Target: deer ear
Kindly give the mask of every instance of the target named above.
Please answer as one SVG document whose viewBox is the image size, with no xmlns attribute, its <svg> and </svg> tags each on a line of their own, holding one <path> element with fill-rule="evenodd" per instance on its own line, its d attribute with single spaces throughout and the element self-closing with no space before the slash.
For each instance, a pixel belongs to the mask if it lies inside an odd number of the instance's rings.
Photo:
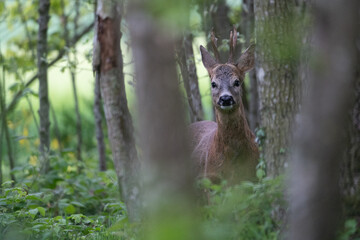
<svg viewBox="0 0 360 240">
<path fill-rule="evenodd" d="M 254 67 L 255 61 L 255 55 L 254 57 L 255 49 L 255 44 L 251 44 L 240 57 L 236 65 L 239 70 L 243 73 L 244 73 L 250 70 Z"/>
<path fill-rule="evenodd" d="M 204 66 L 208 71 L 210 74 L 211 69 L 217 64 L 216 60 L 212 57 L 208 51 L 202 46 L 200 46 L 200 50 L 203 64 Z"/>
</svg>

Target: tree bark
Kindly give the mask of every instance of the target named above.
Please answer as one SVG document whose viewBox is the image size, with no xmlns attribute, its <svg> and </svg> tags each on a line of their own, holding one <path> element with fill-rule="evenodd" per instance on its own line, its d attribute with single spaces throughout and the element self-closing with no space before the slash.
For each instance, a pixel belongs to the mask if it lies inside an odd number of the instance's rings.
<svg viewBox="0 0 360 240">
<path fill-rule="evenodd" d="M 179 64 L 182 77 L 184 84 L 189 105 L 190 121 L 194 122 L 203 120 L 203 110 L 201 101 L 201 97 L 198 84 L 198 79 L 197 75 L 194 55 L 193 50 L 192 42 L 193 37 L 192 37 L 191 33 L 185 33 L 180 45 L 177 49 L 177 60 Z"/>
<path fill-rule="evenodd" d="M 102 171 L 106 171 L 107 169 L 106 158 L 106 150 L 105 146 L 103 130 L 102 125 L 102 107 L 101 95 L 100 78 L 100 74 L 99 69 L 94 69 L 95 80 L 94 89 L 94 107 L 93 111 L 94 111 L 95 124 L 96 132 L 97 146 L 99 157 L 99 170 Z M 96 0 L 94 4 L 95 14 L 95 20 L 97 16 L 97 14 L 96 16 L 97 6 L 97 0 Z M 96 48 L 92 49 L 94 50 L 93 55 L 98 55 L 97 51 L 96 53 Z M 96 38 L 93 39 L 96 40 Z M 94 45 L 96 44 L 95 42 Z"/>
<path fill-rule="evenodd" d="M 222 0 L 218 1 L 215 8 L 213 9 L 216 11 L 211 11 L 211 14 L 213 22 L 213 27 L 215 32 L 218 39 L 218 46 L 225 45 L 226 45 L 225 41 L 223 40 L 228 40 L 230 35 L 230 31 L 232 30 L 232 25 L 228 16 L 229 14 L 229 8 L 227 5 L 225 0 Z M 228 57 L 228 52 L 227 48 L 223 48 L 219 48 L 220 59 L 223 63 L 227 62 L 229 55 Z M 239 48 L 241 50 L 238 45 L 237 50 L 236 48 L 234 52 L 238 52 Z M 239 55 L 239 54 L 234 56 L 236 60 Z"/>
<path fill-rule="evenodd" d="M 217 43 L 220 56 L 220 60 L 224 63 L 228 60 L 228 47 L 222 47 L 220 46 L 226 43 L 222 41 L 229 38 L 232 28 L 230 20 L 228 16 L 229 12 L 229 8 L 226 4 L 226 0 L 220 0 L 215 2 L 211 1 L 203 1 L 199 4 L 199 8 L 198 13 L 200 14 L 202 21 L 202 28 L 205 33 L 205 35 L 207 42 L 207 49 L 212 49 L 211 42 L 210 34 L 213 29 L 217 39 Z M 241 50 L 241 46 L 238 44 L 234 52 L 237 53 Z M 213 106 L 212 110 L 213 116 L 213 121 L 216 121 L 215 116 L 215 110 Z M 235 59 L 239 55 L 234 55 Z M 248 108 L 245 108 L 246 113 L 247 112 Z"/>
<path fill-rule="evenodd" d="M 300 121 L 295 138 L 295 148 L 292 158 L 291 184 L 288 188 L 291 192 L 290 205 L 290 228 L 289 239 L 295 240 L 300 239 L 337 239 L 337 232 L 339 228 L 339 223 L 341 208 L 339 182 L 341 156 L 345 148 L 344 130 L 348 129 L 347 114 L 351 108 L 352 88 L 355 81 L 356 53 L 355 37 L 359 32 L 359 0 L 344 1 L 334 0 L 330 2 L 326 0 L 316 0 L 313 7 L 314 19 L 312 58 L 313 65 L 309 75 L 310 93 L 304 100 Z"/>
<path fill-rule="evenodd" d="M 120 30 L 123 7 L 123 1 L 101 0 L 98 1 L 97 16 L 97 25 L 94 43 L 94 52 L 93 65 L 100 73 L 100 80 L 101 92 L 104 102 L 105 113 L 108 129 L 108 134 L 111 146 L 114 164 L 118 179 L 121 195 L 127 207 L 128 214 L 130 222 L 139 220 L 139 208 L 140 204 L 139 197 L 139 187 L 137 179 L 139 165 L 133 132 L 133 128 L 131 116 L 128 108 L 125 90 L 122 53 L 120 46 L 121 33 Z"/>
<path fill-rule="evenodd" d="M 249 111 L 248 116 L 249 124 L 252 131 L 255 132 L 255 130 L 259 125 L 260 121 L 259 104 L 258 88 L 257 84 L 256 71 L 254 70 L 249 71 L 250 89 L 249 95 L 250 99 L 248 106 Z M 243 4 L 247 7 L 242 10 L 243 16 L 242 14 L 243 29 L 246 41 L 246 46 L 249 46 L 251 44 L 252 40 L 255 36 L 254 35 L 255 30 L 254 26 L 255 22 L 254 11 L 254 0 L 246 0 Z"/>
<path fill-rule="evenodd" d="M 360 218 L 360 209 L 357 203 L 359 203 L 360 199 L 360 161 L 359 163 L 360 155 L 360 49 L 357 47 L 357 69 L 356 73 L 358 78 L 352 88 L 355 99 L 354 103 L 351 109 L 348 114 L 348 127 L 346 131 L 346 146 L 345 150 L 343 154 L 343 158 L 341 166 L 341 173 L 340 184 L 342 192 L 344 197 L 345 205 L 345 214 L 348 218 L 353 217 Z M 360 40 L 360 30 L 357 39 L 358 43 Z M 358 29 L 360 29 L 360 20 L 358 23 Z"/>
<path fill-rule="evenodd" d="M 293 32 L 294 2 L 283 0 L 277 1 L 263 0 L 254 0 L 256 34 L 257 40 L 256 63 L 256 73 L 259 97 L 259 107 L 261 122 L 261 126 L 265 132 L 266 136 L 264 143 L 263 150 L 264 157 L 267 165 L 267 172 L 269 176 L 276 176 L 284 171 L 287 165 L 289 142 L 289 137 L 294 116 L 298 110 L 299 104 L 299 88 L 296 80 L 297 72 L 297 58 L 296 54 L 297 48 Z"/>
<path fill-rule="evenodd" d="M 3 133 L 5 134 L 5 138 L 7 145 L 7 152 L 9 161 L 10 171 L 14 170 L 15 165 L 15 161 L 13 155 L 12 143 L 7 122 L 7 118 L 6 103 L 5 80 L 5 76 L 4 67 L 3 69 L 3 76 L 2 74 L 3 81 L 0 85 L 0 92 L 1 90 L 0 97 L 1 121 L 2 125 L 0 126 L 1 132 L 1 140 L 2 142 Z M 12 181 L 16 182 L 16 180 L 14 174 L 10 172 L 10 177 Z"/>
<path fill-rule="evenodd" d="M 99 170 L 102 171 L 106 171 L 107 169 L 106 160 L 106 156 L 104 138 L 102 126 L 101 102 L 101 98 L 99 72 L 96 72 L 95 79 L 94 100 L 94 112 L 95 122 L 96 132 L 97 146 L 99 157 Z"/>
<path fill-rule="evenodd" d="M 49 17 L 50 0 L 39 0 L 39 21 L 38 19 L 39 27 L 38 37 L 37 54 L 38 77 L 39 79 L 39 94 L 40 106 L 39 110 L 40 126 L 40 153 L 42 161 L 42 172 L 46 173 L 48 171 L 49 167 L 48 157 L 50 141 L 49 126 L 50 128 L 49 111 L 48 86 L 47 75 L 47 70 L 48 66 L 47 59 L 47 33 Z"/>
</svg>

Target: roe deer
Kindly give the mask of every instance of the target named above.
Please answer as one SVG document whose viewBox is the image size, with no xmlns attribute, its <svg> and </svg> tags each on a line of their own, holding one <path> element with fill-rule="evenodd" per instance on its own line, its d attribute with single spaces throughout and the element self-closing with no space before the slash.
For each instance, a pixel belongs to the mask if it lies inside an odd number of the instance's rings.
<svg viewBox="0 0 360 240">
<path fill-rule="evenodd" d="M 190 132 L 192 136 L 192 140 L 193 152 L 192 157 L 197 160 L 201 176 L 210 178 L 214 182 L 219 180 L 219 178 L 225 178 L 231 183 L 237 183 L 242 180 L 255 180 L 256 167 L 259 153 L 254 134 L 251 131 L 247 122 L 241 96 L 241 84 L 243 84 L 245 73 L 253 68 L 254 64 L 254 45 L 250 46 L 240 57 L 236 62 L 233 61 L 234 51 L 236 44 L 237 33 L 235 29 L 230 34 L 230 51 L 228 63 L 220 64 L 214 33 L 212 36 L 212 45 L 216 59 L 211 56 L 203 46 L 200 47 L 203 65 L 207 70 L 211 80 L 212 102 L 215 108 L 216 122 L 210 121 L 202 121 L 194 123 L 190 125 Z"/>
</svg>

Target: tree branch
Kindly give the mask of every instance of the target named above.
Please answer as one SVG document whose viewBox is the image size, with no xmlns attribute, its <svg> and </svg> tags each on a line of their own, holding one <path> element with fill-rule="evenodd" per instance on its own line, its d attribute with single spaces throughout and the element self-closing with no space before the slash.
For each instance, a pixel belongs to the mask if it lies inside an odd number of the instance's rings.
<svg viewBox="0 0 360 240">
<path fill-rule="evenodd" d="M 23 89 L 22 89 L 17 92 L 8 106 L 6 110 L 8 112 L 12 111 L 15 107 L 19 99 L 22 95 L 25 89 L 31 85 L 38 77 L 38 73 L 36 73 L 27 81 Z M 78 42 L 81 38 L 92 30 L 93 30 L 94 24 L 94 22 L 93 22 L 88 26 L 84 29 L 84 30 L 74 37 L 74 39 L 72 42 L 72 44 L 74 44 Z M 53 65 L 58 61 L 65 55 L 66 51 L 65 49 L 62 49 L 58 54 L 55 59 L 54 59 L 48 64 L 48 68 L 49 67 Z"/>
</svg>

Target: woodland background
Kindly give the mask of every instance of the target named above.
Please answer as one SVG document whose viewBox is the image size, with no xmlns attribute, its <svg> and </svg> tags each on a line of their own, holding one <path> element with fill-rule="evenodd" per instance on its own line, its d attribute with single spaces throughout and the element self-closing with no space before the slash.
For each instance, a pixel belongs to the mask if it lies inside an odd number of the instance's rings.
<svg viewBox="0 0 360 240">
<path fill-rule="evenodd" d="M 358 0 L 317 0 L 311 1 L 261 0 L 192 0 L 176 1 L 154 0 L 149 1 L 83 0 L 2 0 L 0 7 L 0 239 L 297 239 L 360 239 L 360 210 L 359 201 L 360 143 L 360 4 Z M 243 87 L 243 101 L 251 129 L 255 132 L 262 153 L 256 171 L 258 180 L 228 187 L 224 181 L 216 186 L 206 179 L 195 182 L 191 179 L 191 164 L 181 160 L 189 158 L 185 134 L 186 125 L 194 121 L 214 119 L 210 93 L 210 81 L 201 61 L 199 46 L 204 45 L 211 51 L 211 31 L 215 31 L 221 59 L 227 59 L 229 34 L 234 25 L 238 31 L 238 54 L 254 41 L 256 45 L 256 67 L 246 77 Z M 210 204 L 201 204 L 193 186 L 210 191 Z M 100 61 L 105 53 L 114 60 L 109 63 Z"/>
</svg>

